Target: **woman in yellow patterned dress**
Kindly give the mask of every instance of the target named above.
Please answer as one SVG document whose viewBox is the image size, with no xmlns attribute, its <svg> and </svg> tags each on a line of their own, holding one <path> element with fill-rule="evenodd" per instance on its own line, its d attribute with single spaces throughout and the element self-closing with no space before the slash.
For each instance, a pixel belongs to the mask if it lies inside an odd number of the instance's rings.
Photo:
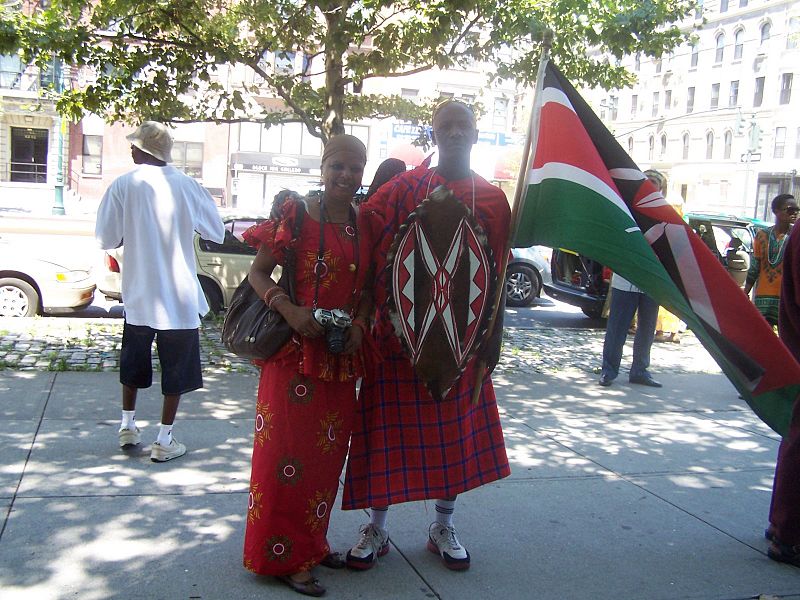
<svg viewBox="0 0 800 600">
<path fill-rule="evenodd" d="M 748 295 L 755 286 L 754 304 L 759 311 L 773 327 L 777 327 L 780 291 L 782 279 L 782 266 L 785 242 L 798 214 L 798 205 L 793 196 L 789 194 L 780 194 L 773 199 L 771 207 L 775 218 L 775 226 L 758 230 L 754 243 L 753 255 L 744 290 Z"/>
</svg>

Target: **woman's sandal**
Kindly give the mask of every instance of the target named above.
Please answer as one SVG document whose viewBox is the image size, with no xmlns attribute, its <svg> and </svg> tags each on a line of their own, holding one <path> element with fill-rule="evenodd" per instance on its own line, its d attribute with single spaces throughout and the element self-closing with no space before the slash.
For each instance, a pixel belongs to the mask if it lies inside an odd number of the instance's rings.
<svg viewBox="0 0 800 600">
<path fill-rule="evenodd" d="M 300 582 L 293 579 L 288 575 L 281 576 L 276 576 L 276 578 L 286 584 L 296 592 L 300 594 L 315 597 L 319 597 L 325 595 L 326 589 L 322 587 L 317 579 L 311 577 L 307 580 Z"/>
<path fill-rule="evenodd" d="M 343 569 L 346 565 L 346 561 L 344 557 L 341 553 L 337 552 L 332 552 L 326 556 L 321 560 L 319 564 L 325 567 L 332 569 Z"/>
</svg>

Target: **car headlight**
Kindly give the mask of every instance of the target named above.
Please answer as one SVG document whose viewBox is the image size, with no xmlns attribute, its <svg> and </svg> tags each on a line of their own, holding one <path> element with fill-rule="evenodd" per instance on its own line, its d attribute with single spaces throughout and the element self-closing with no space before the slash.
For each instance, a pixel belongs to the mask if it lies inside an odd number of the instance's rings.
<svg viewBox="0 0 800 600">
<path fill-rule="evenodd" d="M 74 283 L 79 282 L 85 280 L 89 278 L 89 271 L 83 270 L 72 270 L 68 271 L 60 271 L 56 272 L 56 280 L 60 282 L 67 283 Z"/>
</svg>

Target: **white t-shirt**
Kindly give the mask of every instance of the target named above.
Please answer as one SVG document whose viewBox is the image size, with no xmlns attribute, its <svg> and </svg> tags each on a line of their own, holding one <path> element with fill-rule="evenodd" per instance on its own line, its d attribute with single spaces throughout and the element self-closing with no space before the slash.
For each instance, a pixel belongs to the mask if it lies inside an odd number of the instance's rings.
<svg viewBox="0 0 800 600">
<path fill-rule="evenodd" d="M 623 291 L 630 292 L 641 293 L 641 290 L 628 281 L 622 277 L 615 273 L 614 273 L 612 277 L 611 283 L 611 287 Z"/>
<path fill-rule="evenodd" d="M 98 209 L 95 236 L 103 249 L 117 248 L 124 243 L 124 253 L 121 269 L 122 283 L 121 288 L 125 309 L 126 322 L 135 325 L 145 325 L 159 330 L 199 328 L 200 318 L 209 308 L 197 277 L 193 239 L 195 230 L 204 238 L 219 243 L 224 239 L 224 227 L 211 196 L 198 182 L 171 166 L 157 166 L 144 164 L 114 180 L 105 193 Z"/>
</svg>

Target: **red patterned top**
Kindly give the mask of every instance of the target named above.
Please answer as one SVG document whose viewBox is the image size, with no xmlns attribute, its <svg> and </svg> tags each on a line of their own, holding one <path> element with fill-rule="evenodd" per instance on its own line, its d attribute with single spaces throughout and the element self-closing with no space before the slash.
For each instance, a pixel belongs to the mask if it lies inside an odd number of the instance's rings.
<svg viewBox="0 0 800 600">
<path fill-rule="evenodd" d="M 355 229 L 349 224 L 324 223 L 322 234 L 324 238 L 323 255 L 326 267 L 318 278 L 315 269 L 320 243 L 320 223 L 306 214 L 303 219 L 299 237 L 293 241 L 292 233 L 300 202 L 287 202 L 282 208 L 280 218 L 267 220 L 252 227 L 243 234 L 247 243 L 257 248 L 265 243 L 280 266 L 285 263 L 287 248 L 291 246 L 296 253 L 295 284 L 295 304 L 312 308 L 317 289 L 317 308 L 330 309 L 338 308 L 352 314 L 358 305 L 368 272 L 375 270 L 373 250 L 382 227 L 381 218 L 372 210 L 358 209 Z M 289 343 L 269 360 L 290 363 L 298 361 L 298 373 L 328 381 L 344 381 L 364 376 L 364 353 L 374 354 L 370 336 L 364 336 L 362 351 L 354 355 L 332 354 L 327 351 L 325 337 L 308 339 L 295 334 Z"/>
</svg>

